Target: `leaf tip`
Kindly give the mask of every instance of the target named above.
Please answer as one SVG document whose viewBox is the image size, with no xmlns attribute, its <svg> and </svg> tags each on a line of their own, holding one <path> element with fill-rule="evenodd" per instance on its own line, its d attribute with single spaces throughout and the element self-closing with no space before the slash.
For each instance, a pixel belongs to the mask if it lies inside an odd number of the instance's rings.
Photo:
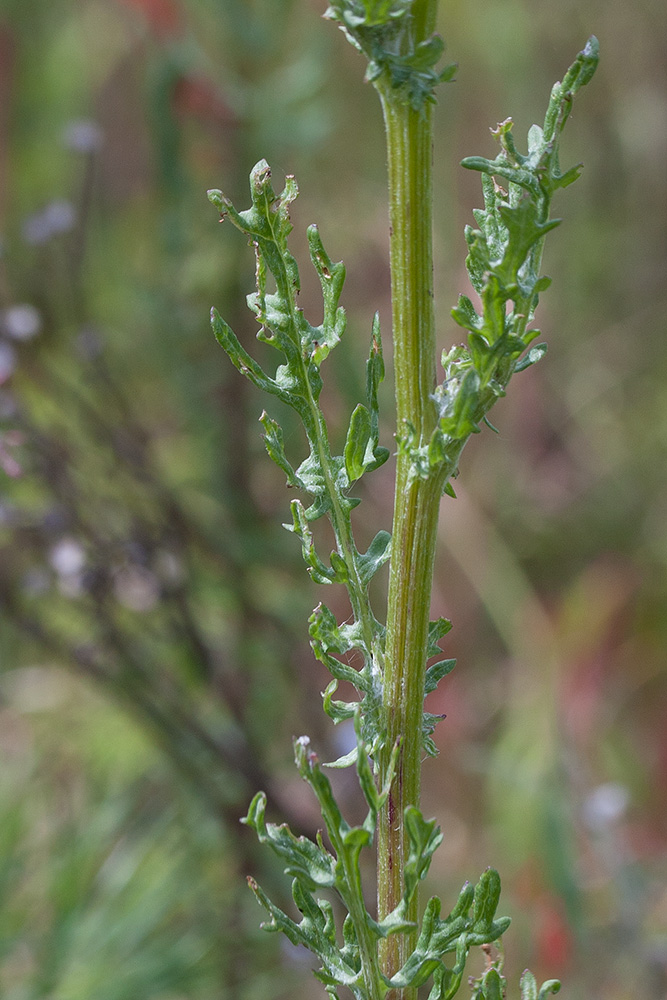
<svg viewBox="0 0 667 1000">
<path fill-rule="evenodd" d="M 207 199 L 217 208 L 220 213 L 224 215 L 227 206 L 227 202 L 221 190 L 217 189 L 209 189 L 207 192 Z"/>
</svg>

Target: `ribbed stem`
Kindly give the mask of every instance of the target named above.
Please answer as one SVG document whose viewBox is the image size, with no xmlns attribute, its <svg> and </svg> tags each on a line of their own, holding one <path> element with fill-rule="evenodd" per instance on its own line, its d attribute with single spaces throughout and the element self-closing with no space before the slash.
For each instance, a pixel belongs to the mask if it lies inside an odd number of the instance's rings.
<svg viewBox="0 0 667 1000">
<path fill-rule="evenodd" d="M 418 480 L 409 485 L 410 458 L 399 454 L 397 466 L 385 660 L 384 702 L 389 740 L 381 766 L 384 781 L 391 747 L 400 740 L 400 753 L 395 782 L 378 824 L 378 913 L 381 920 L 399 903 L 403 893 L 403 869 L 406 852 L 402 815 L 407 805 L 419 805 L 424 681 L 434 556 L 441 480 Z M 396 93 L 387 85 L 379 87 L 387 136 L 391 238 L 392 312 L 397 420 L 397 433 L 402 437 L 411 426 L 422 444 L 428 443 L 436 423 L 436 408 L 431 398 L 435 385 L 435 337 L 432 280 L 432 129 L 430 104 L 418 112 L 397 100 Z M 382 942 L 381 962 L 385 976 L 393 975 L 413 951 L 417 932 L 392 936 Z M 427 37 L 433 29 L 435 3 L 415 4 L 413 26 L 419 29 L 419 38 Z M 417 1000 L 415 988 L 400 991 L 401 1000 Z M 414 897 L 408 919 L 417 921 L 418 899 Z"/>
</svg>

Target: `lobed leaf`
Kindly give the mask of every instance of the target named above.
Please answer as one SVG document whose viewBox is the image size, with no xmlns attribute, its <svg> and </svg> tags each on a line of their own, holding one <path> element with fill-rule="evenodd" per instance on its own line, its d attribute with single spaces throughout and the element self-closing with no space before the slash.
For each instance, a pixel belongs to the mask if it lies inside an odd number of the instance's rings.
<svg viewBox="0 0 667 1000">
<path fill-rule="evenodd" d="M 368 60 L 366 79 L 380 86 L 388 84 L 392 89 L 399 92 L 401 100 L 420 112 L 426 104 L 434 101 L 434 89 L 439 83 L 451 81 L 456 70 L 456 64 L 451 64 L 439 69 L 437 65 L 444 50 L 444 43 L 438 34 L 418 41 L 413 36 L 410 14 L 413 0 L 333 0 L 323 16 L 339 22 L 345 34 L 356 49 L 365 54 Z"/>
<path fill-rule="evenodd" d="M 306 486 L 302 479 L 297 475 L 285 455 L 283 431 L 279 424 L 263 411 L 260 417 L 260 422 L 265 429 L 264 442 L 268 455 L 285 474 L 288 486 L 300 488 L 306 490 Z"/>
<path fill-rule="evenodd" d="M 430 658 L 443 652 L 438 644 L 441 639 L 451 631 L 452 627 L 451 621 L 443 617 L 437 619 L 429 622 L 428 637 L 426 656 Z"/>
<path fill-rule="evenodd" d="M 313 536 L 303 506 L 299 500 L 293 500 L 290 506 L 293 519 L 292 524 L 283 525 L 287 530 L 292 531 L 300 538 L 302 545 L 302 554 L 308 570 L 314 582 L 324 584 L 329 584 L 335 581 L 336 573 L 334 569 L 326 567 L 316 553 Z"/>
<path fill-rule="evenodd" d="M 440 901 L 434 896 L 428 903 L 425 911 L 417 944 L 412 954 L 389 982 L 394 988 L 417 987 L 424 984 L 430 976 L 443 967 L 442 957 L 455 950 L 457 956 L 455 969 L 462 969 L 468 951 L 471 946 L 493 942 L 508 928 L 509 918 L 494 919 L 495 907 L 500 884 L 498 874 L 492 869 L 487 869 L 474 890 L 468 883 L 463 887 L 456 906 L 445 920 L 440 919 Z M 438 972 L 439 992 L 449 989 L 446 973 Z M 449 984 L 454 986 L 456 977 L 450 977 Z"/>
<path fill-rule="evenodd" d="M 417 806 L 410 806 L 405 810 L 404 819 L 404 826 L 408 836 L 409 848 L 404 870 L 405 898 L 406 904 L 412 899 L 420 882 L 424 879 L 429 869 L 433 854 L 442 841 L 443 836 L 434 819 L 426 821 Z"/>
<path fill-rule="evenodd" d="M 381 529 L 374 538 L 364 554 L 359 554 L 357 561 L 361 583 L 366 587 L 379 568 L 389 560 L 391 552 L 391 534 Z"/>
<path fill-rule="evenodd" d="M 431 693 L 436 689 L 437 685 L 442 678 L 451 672 L 456 664 L 456 659 L 445 659 L 434 664 L 427 668 L 425 679 L 425 695 Z"/>
<path fill-rule="evenodd" d="M 285 872 L 299 879 L 302 885 L 311 890 L 334 887 L 335 883 L 335 860 L 323 847 L 304 837 L 295 837 L 286 824 L 277 825 L 265 822 L 266 796 L 260 792 L 252 799 L 247 816 L 240 821 L 254 829 L 261 843 L 267 843 L 278 856 L 287 861 Z"/>
<path fill-rule="evenodd" d="M 443 359 L 445 378 L 433 395 L 438 411 L 438 426 L 425 447 L 410 427 L 399 439 L 399 449 L 411 457 L 411 479 L 437 477 L 446 493 L 453 494 L 449 480 L 456 473 L 461 452 L 471 434 L 479 432 L 481 421 L 488 423 L 487 412 L 504 393 L 513 374 L 531 366 L 543 356 L 545 347 L 525 352 L 538 333 L 530 328 L 540 293 L 549 285 L 549 279 L 539 273 L 545 236 L 560 223 L 548 216 L 553 191 L 572 182 L 580 172 L 578 167 L 562 174 L 559 164 L 559 138 L 571 107 L 573 94 L 592 77 L 598 57 L 598 43 L 593 37 L 579 55 L 561 83 L 553 89 L 543 128 L 533 125 L 528 134 L 528 154 L 519 153 L 514 141 L 511 118 L 499 124 L 494 133 L 501 148 L 496 158 L 468 157 L 462 166 L 482 172 L 484 208 L 473 212 L 479 228 L 466 227 L 465 235 L 468 248 L 466 263 L 471 283 L 481 297 L 481 315 L 468 297 L 462 294 L 451 314 L 457 323 L 468 331 L 468 344 L 454 347 Z M 497 178 L 507 182 L 507 191 L 498 183 Z"/>
<path fill-rule="evenodd" d="M 298 924 L 272 903 L 260 887 L 253 879 L 249 879 L 249 884 L 259 902 L 269 913 L 271 920 L 261 926 L 267 931 L 282 931 L 294 945 L 302 945 L 314 953 L 322 963 L 322 967 L 315 975 L 322 981 L 346 986 L 354 992 L 356 996 L 363 996 L 358 990 L 362 983 L 361 969 L 353 967 L 346 961 L 331 934 L 327 913 L 302 889 L 296 879 L 293 884 L 293 898 L 303 918 Z"/>
</svg>

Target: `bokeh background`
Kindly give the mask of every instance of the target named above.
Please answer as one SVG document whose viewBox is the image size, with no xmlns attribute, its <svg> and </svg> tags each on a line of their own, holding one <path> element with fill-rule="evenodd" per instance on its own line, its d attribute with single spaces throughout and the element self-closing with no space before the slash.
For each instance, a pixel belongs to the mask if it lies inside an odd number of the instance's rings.
<svg viewBox="0 0 667 1000">
<path fill-rule="evenodd" d="M 264 455 L 257 419 L 266 401 L 236 373 L 213 340 L 206 317 L 213 303 L 250 345 L 255 324 L 243 301 L 253 284 L 253 256 L 232 226 L 219 226 L 205 189 L 219 186 L 245 208 L 248 170 L 263 156 L 278 179 L 294 171 L 303 192 L 292 213 L 306 309 L 319 313 L 303 232 L 316 220 L 331 256 L 347 263 L 348 342 L 331 357 L 324 398 L 335 436 L 363 391 L 363 364 L 373 312 L 379 308 L 390 362 L 384 147 L 379 107 L 359 57 L 322 15 L 325 0 L 1 0 L 0 19 L 0 993 L 5 1000 L 276 1000 L 320 995 L 302 955 L 257 927 L 262 915 L 243 882 L 248 871 L 285 902 L 288 880 L 238 821 L 257 787 L 268 791 L 271 815 L 311 832 L 318 818 L 291 765 L 291 737 L 307 731 L 326 759 L 346 740 L 321 714 L 319 694 L 326 682 L 307 645 L 305 619 L 321 596 L 303 572 L 298 543 L 279 527 L 289 503 L 282 476 Z M 441 30 L 460 72 L 442 91 L 436 114 L 436 299 L 442 348 L 461 337 L 448 312 L 466 283 L 462 230 L 480 201 L 479 178 L 457 166 L 465 154 L 495 155 L 488 127 L 512 114 L 519 140 L 543 116 L 549 90 L 593 31 L 600 37 L 603 60 L 594 82 L 581 94 L 564 139 L 564 164 L 585 160 L 584 176 L 555 204 L 566 223 L 549 238 L 545 267 L 554 280 L 538 319 L 551 348 L 546 360 L 520 377 L 492 416 L 500 434 L 483 433 L 466 449 L 455 500 L 444 501 L 433 611 L 455 621 L 445 650 L 459 662 L 430 707 L 447 715 L 436 731 L 441 757 L 425 764 L 425 803 L 446 834 L 429 882 L 446 900 L 489 863 L 504 873 L 504 911 L 515 919 L 506 941 L 506 969 L 514 985 L 526 964 L 540 977 L 562 976 L 570 1000 L 663 999 L 667 992 L 667 298 L 667 9 L 662 1 L 451 0 L 441 7 Z M 369 478 L 356 523 L 361 540 L 390 525 L 392 463 Z M 270 407 L 284 422 L 288 449 L 298 461 L 303 441 L 290 416 Z M 351 813 L 357 808 L 354 781 L 342 774 L 337 786 Z M 385 443 L 392 433 L 391 387 L 384 392 Z"/>
</svg>

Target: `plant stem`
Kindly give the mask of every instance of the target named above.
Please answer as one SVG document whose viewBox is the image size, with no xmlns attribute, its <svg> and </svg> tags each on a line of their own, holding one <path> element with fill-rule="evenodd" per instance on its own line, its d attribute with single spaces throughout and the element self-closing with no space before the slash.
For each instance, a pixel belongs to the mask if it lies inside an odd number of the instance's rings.
<svg viewBox="0 0 667 1000">
<path fill-rule="evenodd" d="M 385 661 L 384 702 L 388 740 L 379 768 L 384 782 L 391 748 L 400 740 L 400 751 L 395 780 L 378 822 L 378 915 L 381 920 L 399 904 L 403 894 L 403 869 L 406 851 L 402 818 L 407 805 L 419 806 L 422 745 L 422 716 L 428 628 L 441 477 L 409 482 L 411 460 L 407 454 L 398 454 L 389 589 Z M 418 112 L 399 100 L 395 90 L 382 80 L 378 88 L 382 102 L 387 140 L 391 242 L 390 246 L 397 434 L 404 435 L 409 424 L 416 431 L 419 445 L 427 444 L 436 425 L 436 408 L 431 398 L 435 385 L 435 329 L 432 284 L 432 120 L 430 103 Z M 386 976 L 394 975 L 414 949 L 417 932 L 392 936 L 381 942 L 382 970 Z M 436 2 L 414 2 L 413 27 L 420 41 L 433 31 Z M 417 920 L 418 902 L 416 893 L 407 916 L 412 922 Z M 416 989 L 401 990 L 402 1000 L 415 1000 Z"/>
</svg>

